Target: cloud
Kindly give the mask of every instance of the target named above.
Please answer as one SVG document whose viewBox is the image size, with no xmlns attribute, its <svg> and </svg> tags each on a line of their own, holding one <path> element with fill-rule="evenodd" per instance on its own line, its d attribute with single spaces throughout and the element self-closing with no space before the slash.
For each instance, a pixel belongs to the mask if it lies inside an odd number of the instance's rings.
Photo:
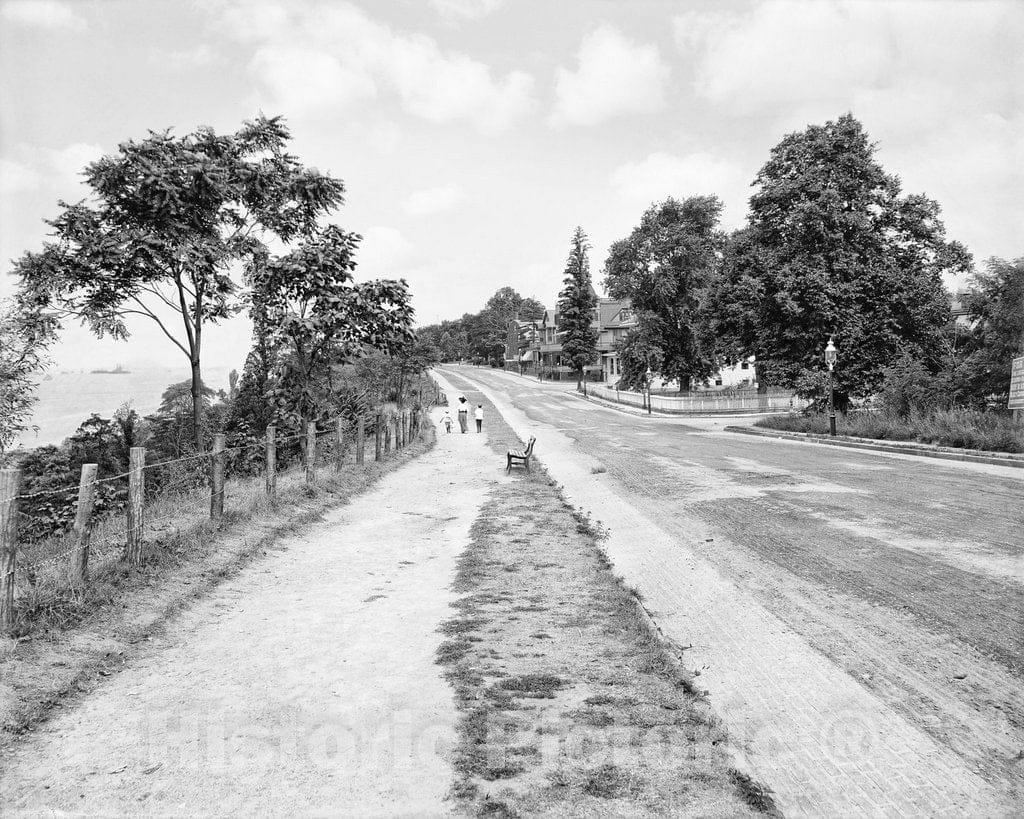
<svg viewBox="0 0 1024 819">
<path fill-rule="evenodd" d="M 344 64 L 331 54 L 289 45 L 271 45 L 257 50 L 250 63 L 250 69 L 259 77 L 266 91 L 292 114 L 297 116 L 326 108 L 346 108 L 357 101 L 374 97 L 377 92 L 376 82 L 369 75 Z"/>
<path fill-rule="evenodd" d="M 214 51 L 209 45 L 204 43 L 188 50 L 166 51 L 158 48 L 150 53 L 150 62 L 166 67 L 172 70 L 184 70 L 206 66 L 216 61 L 217 57 Z"/>
<path fill-rule="evenodd" d="M 461 187 L 454 185 L 449 185 L 412 192 L 406 201 L 405 210 L 413 216 L 424 216 L 433 215 L 450 211 L 464 202 L 466 198 L 465 192 Z"/>
<path fill-rule="evenodd" d="M 645 204 L 661 201 L 670 196 L 681 198 L 698 195 L 717 195 L 723 202 L 722 226 L 727 229 L 740 227 L 744 223 L 750 193 L 748 186 L 753 174 L 745 172 L 739 164 L 709 153 L 697 152 L 681 156 L 660 152 L 655 152 L 636 162 L 627 162 L 615 170 L 610 177 L 611 186 L 620 196 Z"/>
<path fill-rule="evenodd" d="M 230 3 L 222 8 L 220 20 L 223 33 L 256 47 L 249 69 L 274 108 L 292 111 L 297 107 L 305 113 L 347 111 L 364 99 L 389 93 L 406 113 L 432 122 L 468 121 L 485 133 L 503 130 L 534 108 L 533 77 L 515 68 L 497 76 L 488 65 L 460 52 L 443 50 L 434 39 L 422 34 L 398 33 L 349 3 L 294 5 Z"/>
<path fill-rule="evenodd" d="M 5 195 L 42 189 L 70 198 L 83 195 L 85 191 L 81 174 L 89 164 L 103 156 L 103 149 L 96 144 L 74 143 L 60 149 L 43 148 L 22 143 L 15 147 L 13 155 L 0 158 L 0 190 Z"/>
<path fill-rule="evenodd" d="M 555 82 L 556 102 L 551 120 L 554 125 L 592 125 L 614 117 L 655 112 L 666 106 L 665 94 L 670 72 L 656 45 L 635 43 L 605 23 L 584 37 L 577 54 L 577 67 L 574 72 L 564 68 L 557 69 Z"/>
<path fill-rule="evenodd" d="M 398 229 L 385 226 L 374 226 L 361 231 L 363 238 L 356 258 L 358 263 L 357 274 L 360 278 L 396 278 L 401 275 L 398 271 L 411 260 L 412 245 Z"/>
<path fill-rule="evenodd" d="M 32 190 L 38 187 L 41 179 L 40 174 L 28 164 L 7 158 L 0 158 L 0 193 L 7 195 L 12 195 Z"/>
<path fill-rule="evenodd" d="M 504 4 L 505 0 L 428 0 L 437 13 L 447 20 L 452 21 L 459 19 L 480 19 L 490 14 Z"/>
<path fill-rule="evenodd" d="M 817 109 L 837 113 L 868 108 L 898 119 L 905 127 L 946 115 L 956 115 L 998 104 L 1012 104 L 1023 63 L 1017 46 L 1024 33 L 1024 6 L 998 3 L 933 3 L 925 16 L 919 3 L 779 2 L 758 5 L 746 13 L 688 13 L 673 20 L 678 45 L 696 59 L 695 91 L 720 108 L 740 116 L 775 112 L 781 116 L 798 109 Z"/>
<path fill-rule="evenodd" d="M 0 15 L 4 20 L 29 26 L 50 29 L 79 29 L 87 27 L 85 21 L 68 3 L 53 0 L 6 0 L 0 7 Z"/>
<path fill-rule="evenodd" d="M 674 18 L 677 46 L 694 61 L 694 91 L 717 111 L 768 127 L 771 145 L 785 133 L 852 111 L 879 146 L 878 156 L 884 168 L 903 177 L 906 191 L 926 192 L 941 202 L 950 234 L 982 252 L 1016 253 L 1014 249 L 991 246 L 1008 224 L 1024 222 L 1024 203 L 1006 192 L 1024 188 L 1024 170 L 1019 145 L 1024 144 L 1019 78 L 1024 75 L 1024 4 L 1010 2 L 944 3 L 773 2 L 735 13 L 694 12 Z"/>
</svg>

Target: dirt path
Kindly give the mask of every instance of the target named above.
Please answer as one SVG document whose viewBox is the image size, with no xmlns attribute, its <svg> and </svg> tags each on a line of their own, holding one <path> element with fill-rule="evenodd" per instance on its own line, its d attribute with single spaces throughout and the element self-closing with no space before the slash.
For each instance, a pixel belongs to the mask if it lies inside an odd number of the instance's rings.
<svg viewBox="0 0 1024 819">
<path fill-rule="evenodd" d="M 18 748 L 0 773 L 0 799 L 5 815 L 69 812 L 89 814 L 228 814 L 437 815 L 452 809 L 445 798 L 453 778 L 450 757 L 456 717 L 451 691 L 435 661 L 439 625 L 449 617 L 455 564 L 488 490 L 503 479 L 482 436 L 441 434 L 435 449 L 381 480 L 372 490 L 326 516 L 326 522 L 280 543 L 276 550 L 188 610 L 151 653 L 75 707 L 52 720 Z"/>
<path fill-rule="evenodd" d="M 731 737 L 745 748 L 749 765 L 763 783 L 775 789 L 786 815 L 1004 815 L 1008 805 L 964 760 L 906 719 L 841 667 L 832 663 L 747 590 L 730 581 L 700 549 L 711 536 L 706 525 L 675 508 L 670 521 L 661 520 L 604 475 L 591 472 L 600 466 L 554 426 L 531 420 L 485 387 L 482 393 L 495 403 L 520 435 L 535 434 L 539 439 L 537 453 L 554 477 L 564 484 L 571 501 L 594 512 L 612 531 L 606 547 L 618 570 L 644 593 L 645 601 L 668 636 L 689 648 L 684 654 L 711 693 L 712 703 L 727 722 Z M 466 384 L 453 373 L 456 385 Z"/>
</svg>

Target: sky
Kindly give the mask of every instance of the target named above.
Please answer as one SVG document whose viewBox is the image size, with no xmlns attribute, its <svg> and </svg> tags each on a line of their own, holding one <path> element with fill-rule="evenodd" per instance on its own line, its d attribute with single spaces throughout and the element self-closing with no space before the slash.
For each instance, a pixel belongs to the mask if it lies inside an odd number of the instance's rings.
<svg viewBox="0 0 1024 819">
<path fill-rule="evenodd" d="M 976 259 L 1024 257 L 1024 2 L 690 2 L 663 0 L 381 0 L 354 2 L 204 0 L 0 0 L 0 297 L 12 292 L 11 260 L 42 245 L 59 200 L 76 201 L 87 195 L 78 175 L 88 163 L 155 129 L 184 134 L 203 124 L 228 133 L 259 113 L 284 116 L 294 136 L 290 150 L 304 162 L 345 180 L 347 202 L 331 220 L 363 235 L 358 278 L 403 277 L 409 282 L 420 325 L 477 311 L 503 285 L 552 305 L 559 290 L 572 230 L 580 224 L 590 236 L 592 269 L 598 289 L 609 244 L 628 235 L 652 201 L 714 193 L 724 201 L 722 227 L 742 226 L 754 177 L 783 135 L 853 112 L 878 146 L 877 158 L 910 192 L 928 194 L 941 204 L 948 237 L 965 243 Z M 183 354 L 141 319 L 128 343 L 94 339 L 82 327 L 69 326 L 54 351 L 55 366 L 71 369 L 100 365 L 185 364 Z M 249 324 L 242 316 L 209 333 L 204 358 L 209 364 L 240 367 L 251 342 Z"/>
</svg>

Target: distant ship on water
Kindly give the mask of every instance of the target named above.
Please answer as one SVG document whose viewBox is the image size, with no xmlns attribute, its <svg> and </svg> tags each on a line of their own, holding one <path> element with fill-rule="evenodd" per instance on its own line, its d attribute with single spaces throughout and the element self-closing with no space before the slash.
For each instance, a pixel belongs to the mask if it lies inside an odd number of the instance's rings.
<svg viewBox="0 0 1024 819">
<path fill-rule="evenodd" d="M 96 369 L 91 371 L 92 374 L 130 374 L 131 371 L 124 369 L 121 365 L 117 365 L 113 370 L 101 369 Z"/>
</svg>

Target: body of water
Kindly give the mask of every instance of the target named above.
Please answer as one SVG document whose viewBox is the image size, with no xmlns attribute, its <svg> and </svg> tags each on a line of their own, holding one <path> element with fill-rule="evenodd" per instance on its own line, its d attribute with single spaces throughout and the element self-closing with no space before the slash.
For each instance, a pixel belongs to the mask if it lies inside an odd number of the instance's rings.
<svg viewBox="0 0 1024 819">
<path fill-rule="evenodd" d="M 171 384 L 190 379 L 188 368 L 163 367 L 131 368 L 129 373 L 117 374 L 91 373 L 87 371 L 49 371 L 47 379 L 41 382 L 37 391 L 38 400 L 30 423 L 38 427 L 38 432 L 28 431 L 21 435 L 16 445 L 27 448 L 60 443 L 69 436 L 93 413 L 109 419 L 118 408 L 127 402 L 141 415 L 150 414 L 158 408 L 163 391 Z M 232 367 L 204 367 L 203 378 L 205 385 L 215 390 L 228 389 L 228 375 Z"/>
</svg>

